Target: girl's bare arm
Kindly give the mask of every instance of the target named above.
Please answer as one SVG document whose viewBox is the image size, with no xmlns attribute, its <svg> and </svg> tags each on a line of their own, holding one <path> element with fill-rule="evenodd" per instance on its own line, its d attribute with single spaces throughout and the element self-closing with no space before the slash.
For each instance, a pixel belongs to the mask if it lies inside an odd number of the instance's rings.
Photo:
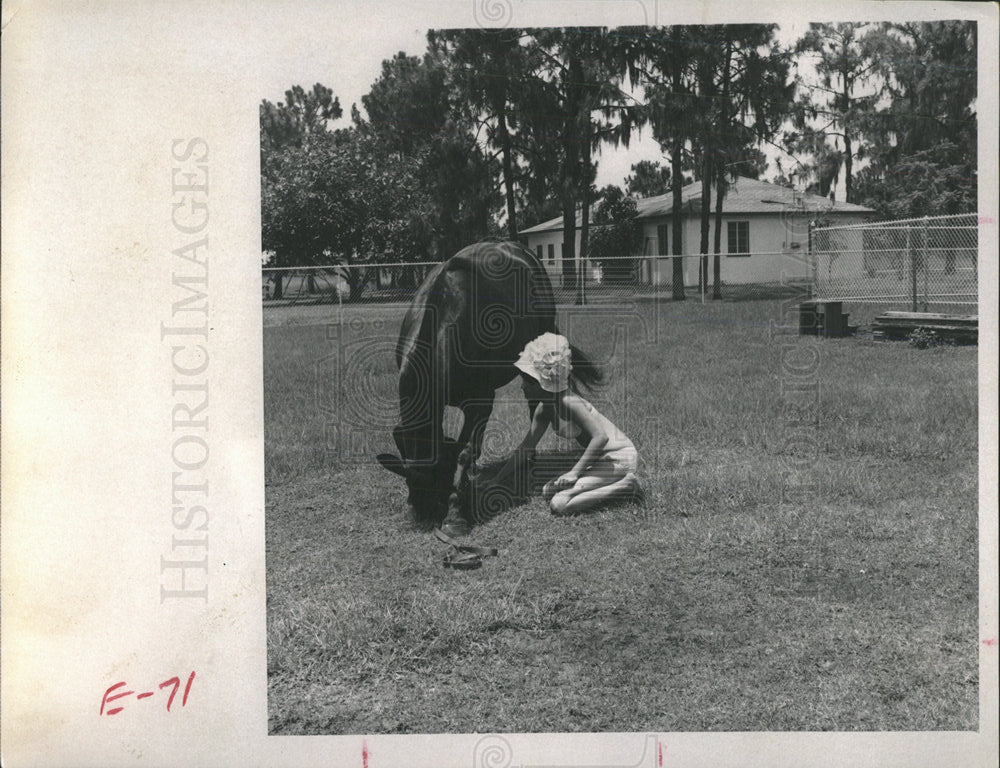
<svg viewBox="0 0 1000 768">
<path fill-rule="evenodd" d="M 535 447 L 549 426 L 550 420 L 547 406 L 543 403 L 539 403 L 535 410 L 530 427 L 528 432 L 516 450 L 522 451 L 526 450 L 533 451 Z"/>
</svg>

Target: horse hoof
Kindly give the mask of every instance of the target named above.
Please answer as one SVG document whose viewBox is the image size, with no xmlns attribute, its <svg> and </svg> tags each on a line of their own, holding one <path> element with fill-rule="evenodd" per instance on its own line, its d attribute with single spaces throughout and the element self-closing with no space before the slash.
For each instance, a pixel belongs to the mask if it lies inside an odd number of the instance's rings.
<svg viewBox="0 0 1000 768">
<path fill-rule="evenodd" d="M 442 523 L 441 528 L 442 532 L 448 536 L 454 537 L 459 536 L 468 536 L 471 530 L 471 527 L 468 521 L 462 518 L 456 517 L 449 517 Z"/>
</svg>

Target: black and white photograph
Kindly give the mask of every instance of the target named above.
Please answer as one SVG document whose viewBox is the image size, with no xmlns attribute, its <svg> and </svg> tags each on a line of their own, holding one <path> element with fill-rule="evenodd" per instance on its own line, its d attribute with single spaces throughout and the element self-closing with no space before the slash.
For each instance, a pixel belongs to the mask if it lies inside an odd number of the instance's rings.
<svg viewBox="0 0 1000 768">
<path fill-rule="evenodd" d="M 978 726 L 977 281 L 977 27 L 972 21 L 826 22 L 820 17 L 796 23 L 431 29 L 397 52 L 389 40 L 352 92 L 333 88 L 322 69 L 262 98 L 260 108 L 269 730 L 274 734 L 531 732 L 976 730 Z"/>
<path fill-rule="evenodd" d="M 555 768 L 974 766 L 994 764 L 998 748 L 997 463 L 998 125 L 1000 11 L 994 3 L 761 2 L 748 7 L 656 0 L 137 0 L 19 0 L 3 4 L 0 556 L 0 761 L 5 766 L 276 766 Z"/>
</svg>

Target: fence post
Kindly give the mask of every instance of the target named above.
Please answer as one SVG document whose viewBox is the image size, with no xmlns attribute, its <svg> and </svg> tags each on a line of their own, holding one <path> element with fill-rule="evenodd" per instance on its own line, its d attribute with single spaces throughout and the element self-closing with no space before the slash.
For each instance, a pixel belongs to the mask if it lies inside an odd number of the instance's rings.
<svg viewBox="0 0 1000 768">
<path fill-rule="evenodd" d="M 916 265 L 912 247 L 912 227 L 907 223 L 906 228 L 905 247 L 906 253 L 910 263 L 911 283 L 911 308 L 913 312 L 917 312 L 917 278 Z"/>
<path fill-rule="evenodd" d="M 813 245 L 813 234 L 814 220 L 810 219 L 807 223 L 807 257 L 810 263 L 812 275 L 812 279 L 810 289 L 810 298 L 816 298 L 818 291 L 818 261 L 814 252 Z"/>
<path fill-rule="evenodd" d="M 700 301 L 703 305 L 705 302 L 705 289 L 707 281 L 707 262 L 705 254 L 699 254 Z"/>
<path fill-rule="evenodd" d="M 929 292 L 929 235 L 928 216 L 923 217 L 923 243 L 921 263 L 921 268 L 923 272 L 924 283 L 923 300 L 923 311 L 928 312 Z"/>
</svg>

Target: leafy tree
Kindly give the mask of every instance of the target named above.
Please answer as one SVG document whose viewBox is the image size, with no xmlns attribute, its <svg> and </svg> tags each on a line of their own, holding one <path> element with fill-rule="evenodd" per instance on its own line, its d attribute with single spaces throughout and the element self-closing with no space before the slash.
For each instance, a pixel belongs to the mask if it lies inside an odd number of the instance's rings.
<svg viewBox="0 0 1000 768">
<path fill-rule="evenodd" d="M 343 114 L 338 100 L 330 89 L 317 82 L 309 92 L 297 84 L 285 92 L 285 101 L 275 104 L 263 99 L 259 110 L 262 194 L 262 207 L 266 198 L 273 205 L 279 187 L 286 187 L 281 194 L 287 194 L 288 179 L 284 177 L 286 151 L 293 149 L 308 151 L 312 144 L 330 138 L 329 123 Z M 307 256 L 308 247 L 304 241 L 293 243 L 282 243 L 273 265 L 289 265 L 311 257 Z M 276 296 L 281 297 L 283 280 L 279 272 L 274 278 Z M 265 216 L 263 223 L 265 230 L 275 224 Z M 273 240 L 265 236 L 265 249 L 269 249 Z"/>
<path fill-rule="evenodd" d="M 547 143 L 542 151 L 555 152 L 558 159 L 558 195 L 563 220 L 562 271 L 564 279 L 576 284 L 576 251 L 575 234 L 577 206 L 582 169 L 582 146 L 584 139 L 584 130 L 582 126 L 584 77 L 583 64 L 583 50 L 586 44 L 584 30 L 547 29 L 534 31 L 529 44 L 545 63 L 535 77 L 538 88 L 532 90 L 533 102 L 528 114 L 535 137 Z"/>
<path fill-rule="evenodd" d="M 859 197 L 866 204 L 888 218 L 910 218 L 933 215 L 944 215 L 973 212 L 977 210 L 976 167 L 967 147 L 946 140 L 935 147 L 914 152 L 893 163 L 891 172 L 885 172 L 882 166 L 873 164 L 859 173 L 857 183 Z"/>
<path fill-rule="evenodd" d="M 632 130 L 642 119 L 642 109 L 620 87 L 627 69 L 629 48 L 620 44 L 620 38 L 602 27 L 533 30 L 533 44 L 543 63 L 537 78 L 539 99 L 530 111 L 537 131 L 550 136 L 559 134 L 560 182 L 559 186 L 563 221 L 563 275 L 577 286 L 577 302 L 582 303 L 583 283 L 576 273 L 576 221 L 577 205 L 582 203 L 581 257 L 585 258 L 589 227 L 590 190 L 595 171 L 592 155 L 605 142 L 628 145 Z"/>
<path fill-rule="evenodd" d="M 643 240 L 641 225 L 637 221 L 637 206 L 635 200 L 616 186 L 610 185 L 601 190 L 599 202 L 594 215 L 595 224 L 590 245 L 590 256 L 601 264 L 605 280 L 611 282 L 632 282 L 635 278 L 637 264 L 635 259 L 627 258 L 638 254 Z"/>
<path fill-rule="evenodd" d="M 562 119 L 558 112 L 558 93 L 542 76 L 542 69 L 540 65 L 532 73 L 520 95 L 522 110 L 518 134 L 518 145 L 522 156 L 524 172 L 519 176 L 518 201 L 519 219 L 530 225 L 560 215 L 563 210 L 565 161 L 567 157 Z M 537 51 L 541 51 L 530 36 L 525 44 Z"/>
<path fill-rule="evenodd" d="M 811 23 L 809 31 L 797 42 L 796 51 L 801 55 L 814 55 L 817 82 L 802 84 L 807 91 L 797 103 L 795 126 L 796 130 L 787 137 L 795 152 L 810 154 L 813 159 L 809 167 L 815 180 L 812 188 L 822 195 L 827 196 L 843 171 L 847 202 L 855 202 L 854 187 L 854 162 L 865 155 L 866 147 L 862 142 L 867 118 L 873 107 L 875 95 L 871 82 L 879 62 L 876 52 L 861 41 L 865 23 Z"/>
<path fill-rule="evenodd" d="M 890 134 L 883 133 L 879 138 L 889 138 L 891 146 L 885 149 L 901 157 L 926 149 L 944 141 L 967 142 L 974 148 L 977 131 L 974 106 L 977 95 L 977 38 L 975 21 L 941 21 L 882 25 L 866 34 L 864 42 L 884 83 L 881 93 L 884 102 L 878 106 L 876 124 L 887 125 Z"/>
<path fill-rule="evenodd" d="M 515 193 L 517 197 L 518 219 L 525 225 L 530 226 L 559 215 L 562 209 L 560 177 L 562 156 L 561 133 L 553 123 L 548 95 L 543 93 L 543 84 L 534 78 L 532 83 L 522 95 L 524 109 L 517 138 L 522 161 L 521 171 L 518 176 Z"/>
<path fill-rule="evenodd" d="M 452 115 L 451 104 L 446 84 L 447 72 L 440 59 L 428 53 L 422 58 L 399 52 L 393 58 L 382 61 L 381 74 L 361 100 L 367 116 L 366 121 L 357 109 L 352 109 L 352 120 L 364 133 L 377 139 L 385 151 L 412 156 L 422 147 L 426 146 L 438 132 L 442 130 Z"/>
<path fill-rule="evenodd" d="M 676 26 L 660 28 L 634 28 L 629 31 L 638 48 L 638 75 L 646 93 L 648 112 L 654 137 L 670 155 L 672 210 L 671 254 L 678 255 L 682 254 L 682 219 L 679 213 L 682 206 L 685 160 L 692 157 L 686 147 L 697 135 L 700 127 L 699 112 L 701 108 L 696 93 L 693 64 L 696 58 L 699 43 L 690 33 L 690 28 Z M 672 296 L 674 300 L 683 300 L 685 296 L 683 263 L 678 257 L 672 260 Z"/>
<path fill-rule="evenodd" d="M 873 52 L 879 51 L 877 69 L 884 83 L 879 106 L 870 119 L 873 138 L 869 165 L 858 174 L 858 199 L 887 216 L 908 217 L 966 212 L 977 210 L 977 127 L 975 108 L 977 93 L 977 43 L 975 22 L 944 21 L 883 25 L 867 34 L 865 42 Z"/>
<path fill-rule="evenodd" d="M 508 29 L 469 29 L 434 31 L 428 33 L 429 44 L 448 64 L 451 85 L 457 96 L 471 111 L 470 118 L 477 127 L 485 129 L 488 144 L 496 149 L 501 163 L 508 237 L 517 240 L 517 198 L 515 186 L 518 165 L 516 132 L 520 96 L 535 66 L 529 49 L 521 44 L 522 30 Z"/>
<path fill-rule="evenodd" d="M 381 152 L 374 141 L 354 131 L 314 138 L 308 149 L 291 144 L 269 155 L 269 167 L 262 179 L 262 247 L 275 253 L 274 266 L 303 266 L 324 263 L 337 263 L 409 261 L 426 254 L 430 235 L 426 222 L 429 206 L 410 162 Z M 358 298 L 368 275 L 353 268 L 344 272 L 353 299 Z"/>
<path fill-rule="evenodd" d="M 313 136 L 326 134 L 329 129 L 328 123 L 341 117 L 342 113 L 338 98 L 334 97 L 331 89 L 318 83 L 308 92 L 297 84 L 285 92 L 285 101 L 275 104 L 263 99 L 260 108 L 261 153 L 289 145 L 308 146 Z"/>
<path fill-rule="evenodd" d="M 721 207 L 730 178 L 738 174 L 756 176 L 764 165 L 760 145 L 771 142 L 788 109 L 792 91 L 788 78 L 788 55 L 774 43 L 775 25 L 676 26 L 646 32 L 646 49 L 642 59 L 642 82 L 646 90 L 655 137 L 670 154 L 673 210 L 680 211 L 683 168 L 690 167 L 702 185 L 699 252 L 705 256 L 700 265 L 700 281 L 705 277 L 709 247 L 712 189 L 716 189 L 715 291 L 720 292 Z M 683 298 L 683 265 L 674 259 L 674 298 Z M 681 216 L 673 216 L 672 252 L 681 253 Z"/>
<path fill-rule="evenodd" d="M 471 130 L 471 123 L 459 100 L 447 89 L 448 73 L 440 55 L 432 51 L 421 58 L 401 54 L 383 62 L 381 75 L 362 99 L 368 117 L 367 121 L 356 108 L 351 114 L 357 131 L 387 154 L 410 163 L 422 193 L 430 200 L 427 226 L 432 235 L 427 258 L 445 259 L 468 242 L 482 238 L 490 228 L 490 217 L 498 202 L 494 181 L 498 174 L 495 161 L 486 156 Z"/>
<path fill-rule="evenodd" d="M 643 198 L 664 194 L 670 189 L 670 179 L 671 173 L 669 167 L 663 167 L 659 162 L 643 160 L 632 165 L 630 174 L 625 178 L 625 188 L 628 195 Z"/>
<path fill-rule="evenodd" d="M 459 124 L 450 123 L 435 135 L 419 165 L 419 176 L 422 187 L 432 203 L 428 224 L 432 231 L 433 257 L 439 260 L 449 257 L 463 247 L 484 237 L 490 231 L 493 214 L 501 204 L 495 181 L 499 173 L 495 159 L 488 158 L 467 129 Z"/>
<path fill-rule="evenodd" d="M 724 68 L 728 72 L 732 55 L 730 41 L 724 41 L 725 36 L 724 27 L 712 27 L 698 26 L 690 30 L 700 45 L 695 53 L 693 85 L 702 104 L 699 128 L 692 138 L 692 147 L 698 162 L 694 165 L 696 179 L 701 183 L 699 242 L 699 285 L 704 286 L 707 276 L 707 255 L 709 251 L 709 244 L 712 185 L 715 175 L 715 165 L 719 162 L 717 142 L 720 138 L 724 96 L 720 94 L 721 78 L 720 73 Z"/>
<path fill-rule="evenodd" d="M 719 30 L 724 53 L 721 62 L 717 117 L 710 133 L 716 144 L 712 162 L 716 196 L 713 258 L 713 298 L 721 298 L 721 237 L 723 205 L 730 179 L 739 175 L 757 178 L 766 161 L 760 147 L 765 144 L 771 144 L 790 110 L 794 94 L 794 84 L 789 79 L 789 53 L 781 49 L 774 39 L 777 25 L 726 25 Z"/>
</svg>

